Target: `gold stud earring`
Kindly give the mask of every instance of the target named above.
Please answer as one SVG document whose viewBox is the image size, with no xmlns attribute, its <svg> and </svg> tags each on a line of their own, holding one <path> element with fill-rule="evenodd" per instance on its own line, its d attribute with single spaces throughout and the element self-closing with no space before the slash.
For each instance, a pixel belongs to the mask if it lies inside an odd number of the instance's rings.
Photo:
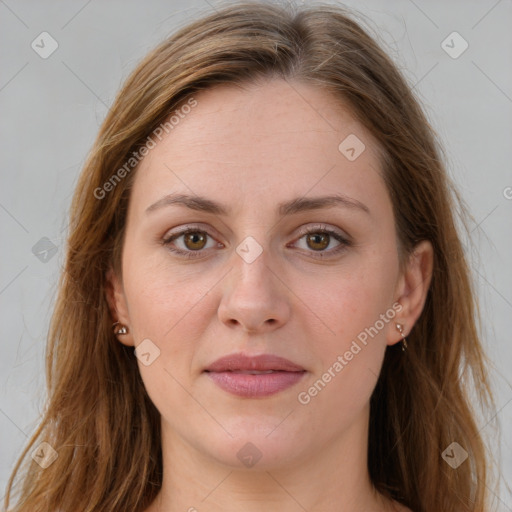
<svg viewBox="0 0 512 512">
<path fill-rule="evenodd" d="M 397 323 L 396 326 L 397 329 L 400 333 L 403 339 L 402 340 L 402 351 L 405 351 L 408 347 L 405 336 L 403 333 L 404 326 L 401 324 Z"/>
<path fill-rule="evenodd" d="M 120 324 L 120 322 L 114 322 L 112 326 L 114 334 L 117 335 L 124 335 L 128 333 L 128 327 L 124 325 Z M 119 326 L 121 327 L 116 327 Z"/>
</svg>

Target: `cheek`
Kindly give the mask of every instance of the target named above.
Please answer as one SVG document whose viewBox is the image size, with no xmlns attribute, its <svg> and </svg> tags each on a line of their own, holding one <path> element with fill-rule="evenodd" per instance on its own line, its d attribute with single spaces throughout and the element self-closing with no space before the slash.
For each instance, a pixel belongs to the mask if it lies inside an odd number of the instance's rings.
<svg viewBox="0 0 512 512">
<path fill-rule="evenodd" d="M 318 331 L 309 331 L 312 342 L 310 349 L 320 363 L 316 369 L 315 378 L 324 375 L 331 391 L 324 396 L 337 400 L 336 395 L 344 395 L 347 401 L 359 401 L 369 397 L 377 379 L 386 347 L 386 333 L 393 321 L 396 311 L 392 308 L 395 274 L 394 270 L 397 265 L 396 255 L 389 251 L 389 258 L 372 254 L 347 267 L 336 274 L 321 279 L 308 287 L 303 285 L 299 296 L 322 321 Z"/>
<path fill-rule="evenodd" d="M 324 328 L 315 334 L 311 330 L 309 350 L 314 354 L 314 359 L 318 362 L 310 378 L 299 390 L 298 402 L 305 406 L 302 413 L 313 415 L 312 422 L 321 417 L 331 417 L 334 410 L 336 418 L 321 424 L 327 435 L 335 435 L 343 425 L 350 423 L 368 403 L 377 382 L 386 347 L 384 333 L 386 324 L 380 320 L 381 313 L 385 313 L 388 308 L 385 290 L 377 286 L 366 286 L 364 280 L 354 278 L 359 276 L 353 278 L 332 283 L 325 294 L 311 296 L 311 304 L 316 300 L 315 312 L 317 311 L 328 328 Z"/>
<path fill-rule="evenodd" d="M 133 252 L 131 257 L 126 259 L 125 293 L 128 298 L 130 319 L 133 327 L 134 339 L 136 345 L 145 339 L 150 339 L 161 351 L 157 362 L 183 383 L 190 379 L 190 372 L 195 363 L 195 357 L 211 321 L 215 314 L 212 291 L 220 278 L 214 273 L 192 271 L 194 265 L 180 267 L 170 266 L 164 254 L 157 258 L 136 258 Z M 140 366 L 142 376 L 154 379 L 155 373 L 148 373 L 146 367 Z"/>
<path fill-rule="evenodd" d="M 126 246 L 123 269 L 125 293 L 128 299 L 130 319 L 136 329 L 140 331 L 139 335 L 146 336 L 152 335 L 158 339 L 162 339 L 163 334 L 173 328 L 193 305 L 201 291 L 197 282 L 193 282 L 187 278 L 185 273 L 169 266 L 165 251 L 161 247 L 155 248 L 146 248 L 131 240 Z"/>
<path fill-rule="evenodd" d="M 370 264 L 357 267 L 351 266 L 336 275 L 327 276 L 316 280 L 308 286 L 301 285 L 300 297 L 303 301 L 322 321 L 326 338 L 332 341 L 328 344 L 337 349 L 342 348 L 346 343 L 355 338 L 359 333 L 372 326 L 391 308 L 392 303 L 394 275 L 391 266 L 386 266 L 381 262 L 374 261 Z M 383 330 L 380 321 L 378 330 Z"/>
<path fill-rule="evenodd" d="M 319 373 L 329 372 L 338 376 L 336 380 L 338 385 L 333 386 L 354 399 L 358 390 L 365 396 L 374 382 L 374 375 L 379 373 L 380 366 L 385 348 L 383 328 L 374 330 L 374 326 L 379 317 L 380 313 L 385 311 L 384 300 L 361 286 L 360 282 L 345 285 L 342 289 L 333 290 L 324 311 L 331 311 L 326 321 L 331 332 L 323 336 L 321 340 L 317 340 L 319 349 L 318 359 L 323 364 Z M 329 380 L 329 376 L 325 376 L 325 380 Z"/>
<path fill-rule="evenodd" d="M 157 348 L 158 356 L 148 367 L 138 360 L 139 370 L 146 389 L 152 401 L 164 417 L 172 417 L 171 412 L 176 409 L 185 410 L 191 407 L 190 396 L 187 391 L 191 386 L 190 374 L 198 347 L 208 319 L 205 308 L 209 305 L 208 291 L 214 285 L 206 279 L 192 281 L 179 272 L 159 269 L 148 264 L 145 268 L 134 266 L 134 270 L 125 283 L 125 291 L 129 299 L 130 316 L 136 345 L 149 338 Z"/>
</svg>

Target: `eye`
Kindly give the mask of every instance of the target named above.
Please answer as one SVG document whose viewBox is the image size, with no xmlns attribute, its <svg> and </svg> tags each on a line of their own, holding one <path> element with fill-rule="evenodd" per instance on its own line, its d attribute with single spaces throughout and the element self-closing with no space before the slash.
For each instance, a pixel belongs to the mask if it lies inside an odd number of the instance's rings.
<svg viewBox="0 0 512 512">
<path fill-rule="evenodd" d="M 204 255 L 204 249 L 210 249 L 216 247 L 221 249 L 224 245 L 215 241 L 207 231 L 193 227 L 189 227 L 164 239 L 162 243 L 172 252 L 189 259 L 203 257 Z M 323 224 L 304 230 L 298 241 L 305 239 L 306 247 L 301 248 L 307 251 L 315 258 L 323 258 L 336 255 L 344 250 L 351 245 L 351 242 L 344 236 L 336 230 L 327 228 Z M 332 244 L 333 240 L 337 242 L 337 245 L 329 250 L 325 250 Z M 208 238 L 212 240 L 208 247 Z M 178 240 L 181 244 L 175 244 Z"/>
<path fill-rule="evenodd" d="M 332 229 L 326 228 L 323 226 L 310 228 L 304 232 L 304 233 L 298 240 L 304 239 L 306 246 L 304 249 L 310 252 L 317 253 L 312 257 L 323 258 L 337 254 L 344 250 L 351 245 L 350 241 L 340 233 Z M 338 243 L 333 249 L 326 250 L 334 240 Z"/>
<path fill-rule="evenodd" d="M 163 244 L 171 251 L 187 258 L 201 257 L 201 251 L 204 249 L 214 247 L 215 243 L 212 238 L 213 243 L 208 247 L 207 246 L 207 239 L 212 237 L 205 231 L 195 228 L 188 228 L 172 235 L 163 240 Z M 182 242 L 183 246 L 177 248 L 172 246 L 171 243 L 182 238 L 183 238 Z M 222 246 L 222 245 L 217 242 L 217 246 Z"/>
</svg>

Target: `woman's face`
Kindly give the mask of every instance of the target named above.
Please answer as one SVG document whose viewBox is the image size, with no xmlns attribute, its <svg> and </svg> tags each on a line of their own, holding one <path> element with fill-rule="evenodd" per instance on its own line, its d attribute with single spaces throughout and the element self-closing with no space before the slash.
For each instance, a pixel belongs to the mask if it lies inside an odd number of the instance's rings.
<svg viewBox="0 0 512 512">
<path fill-rule="evenodd" d="M 257 464 L 263 467 L 292 465 L 342 441 L 351 430 L 365 439 L 370 397 L 377 381 L 386 346 L 402 340 L 395 323 L 408 322 L 399 300 L 406 286 L 400 274 L 392 206 L 381 173 L 374 140 L 362 126 L 325 91 L 302 83 L 273 80 L 263 85 L 240 88 L 222 86 L 206 90 L 195 96 L 197 103 L 147 155 L 137 171 L 131 194 L 122 260 L 122 281 L 113 279 L 118 320 L 128 325 L 131 333 L 119 338 L 124 344 L 138 346 L 139 369 L 149 395 L 162 416 L 164 433 L 170 444 L 232 466 Z M 218 367 L 216 371 L 204 371 L 221 357 L 241 354 L 249 357 L 245 366 L 236 360 Z M 285 367 L 271 360 L 255 363 L 253 357 L 264 354 L 285 358 L 296 366 Z M 320 199 L 337 195 L 340 201 Z"/>
</svg>

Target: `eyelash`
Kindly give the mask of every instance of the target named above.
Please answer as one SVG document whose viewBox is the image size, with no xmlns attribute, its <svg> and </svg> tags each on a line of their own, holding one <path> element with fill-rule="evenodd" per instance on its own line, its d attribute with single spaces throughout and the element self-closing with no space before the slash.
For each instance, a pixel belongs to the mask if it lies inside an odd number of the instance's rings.
<svg viewBox="0 0 512 512">
<path fill-rule="evenodd" d="M 333 237 L 337 241 L 341 244 L 335 248 L 328 251 L 309 251 L 313 254 L 313 258 L 322 259 L 336 255 L 345 250 L 353 244 L 350 241 L 334 230 L 323 227 L 318 227 L 312 228 L 302 233 L 298 240 L 310 234 L 324 233 Z M 170 244 L 176 239 L 189 233 L 200 233 L 205 234 L 209 237 L 213 238 L 208 232 L 202 229 L 190 227 L 173 234 L 162 241 L 163 245 L 170 251 L 188 259 L 200 258 L 203 251 L 202 249 L 195 251 L 190 250 L 186 251 L 171 247 Z"/>
</svg>

